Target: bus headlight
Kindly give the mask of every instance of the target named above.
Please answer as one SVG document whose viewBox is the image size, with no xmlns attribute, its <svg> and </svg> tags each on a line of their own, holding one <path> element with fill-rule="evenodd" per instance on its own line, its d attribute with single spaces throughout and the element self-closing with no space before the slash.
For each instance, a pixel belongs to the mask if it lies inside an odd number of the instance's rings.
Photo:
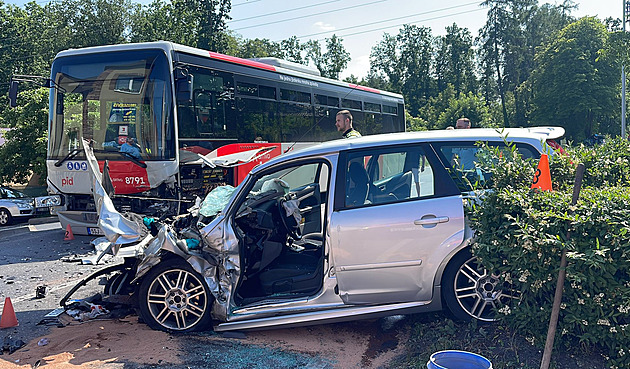
<svg viewBox="0 0 630 369">
<path fill-rule="evenodd" d="M 60 195 L 50 195 L 48 196 L 43 196 L 35 198 L 35 204 L 37 208 L 49 207 L 54 206 L 58 206 L 62 205 L 62 200 Z"/>
</svg>

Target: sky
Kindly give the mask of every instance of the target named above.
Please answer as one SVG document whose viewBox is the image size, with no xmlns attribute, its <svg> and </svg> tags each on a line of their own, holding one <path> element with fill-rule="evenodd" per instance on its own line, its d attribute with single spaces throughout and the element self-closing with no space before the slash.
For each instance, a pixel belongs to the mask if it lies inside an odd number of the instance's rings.
<svg viewBox="0 0 630 369">
<path fill-rule="evenodd" d="M 335 34 L 343 39 L 343 45 L 350 54 L 351 60 L 346 70 L 341 75 L 342 79 L 352 74 L 360 78 L 367 76 L 369 68 L 369 55 L 372 47 L 382 40 L 385 32 L 395 36 L 404 23 L 430 27 L 434 36 L 445 34 L 445 28 L 455 23 L 461 28 L 468 28 L 474 38 L 486 20 L 486 9 L 479 6 L 482 0 L 443 0 L 439 1 L 419 0 L 301 0 L 297 1 L 275 0 L 232 0 L 231 19 L 228 23 L 228 27 L 245 38 L 266 38 L 277 42 L 295 35 L 303 42 L 313 39 L 324 45 L 326 39 Z M 579 8 L 571 14 L 577 17 L 590 16 L 622 18 L 623 0 L 573 0 Z M 6 3 L 22 6 L 26 0 L 5 0 Z M 561 3 L 557 0 L 539 1 L 540 3 Z M 51 0 L 37 0 L 37 4 L 44 4 Z M 150 0 L 131 0 L 146 4 Z"/>
<path fill-rule="evenodd" d="M 340 77 L 344 78 L 352 74 L 360 78 L 367 75 L 369 68 L 369 55 L 372 47 L 382 40 L 385 33 L 396 36 L 403 24 L 431 27 L 433 36 L 445 34 L 445 28 L 455 23 L 461 28 L 468 28 L 474 38 L 485 22 L 487 10 L 479 6 L 482 1 L 460 0 L 443 0 L 439 1 L 419 0 L 306 0 L 291 2 L 284 0 L 233 0 L 231 14 L 232 20 L 228 22 L 228 27 L 246 38 L 267 38 L 274 41 L 279 41 L 295 35 L 303 42 L 312 39 L 319 40 L 323 46 L 326 39 L 335 34 L 343 39 L 343 44 L 352 59 Z M 577 17 L 588 15 L 597 16 L 601 19 L 608 17 L 622 18 L 623 0 L 577 0 L 578 9 L 571 14 Z M 554 4 L 555 0 L 545 1 Z"/>
</svg>

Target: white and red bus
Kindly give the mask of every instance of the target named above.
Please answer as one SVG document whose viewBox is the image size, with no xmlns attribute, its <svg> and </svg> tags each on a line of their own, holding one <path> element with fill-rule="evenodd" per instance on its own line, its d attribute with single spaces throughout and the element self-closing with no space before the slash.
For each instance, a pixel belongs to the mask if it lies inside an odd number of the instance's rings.
<svg viewBox="0 0 630 369">
<path fill-rule="evenodd" d="M 179 213 L 214 186 L 222 184 L 237 185 L 254 165 L 307 142 L 320 142 L 341 137 L 334 126 L 336 111 L 349 109 L 354 117 L 354 127 L 364 134 L 405 131 L 404 102 L 401 95 L 324 78 L 315 70 L 299 64 L 268 58 L 253 60 L 238 58 L 166 42 L 149 43 L 113 45 L 63 51 L 54 58 L 49 84 L 51 88 L 47 163 L 49 192 L 64 196 L 63 206 L 56 212 L 64 227 L 71 223 L 75 234 L 97 234 L 96 217 L 87 163 L 80 143 L 82 139 L 91 140 L 101 168 L 107 159 L 115 194 L 112 199 L 119 210 L 158 215 Z M 219 156 L 266 147 L 265 155 L 248 164 L 227 168 L 204 166 L 198 155 Z"/>
</svg>

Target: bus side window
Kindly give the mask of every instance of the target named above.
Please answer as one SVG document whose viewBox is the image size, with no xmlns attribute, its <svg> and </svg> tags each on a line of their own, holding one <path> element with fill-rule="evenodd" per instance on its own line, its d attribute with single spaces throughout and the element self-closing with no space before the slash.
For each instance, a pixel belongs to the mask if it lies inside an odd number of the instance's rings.
<svg viewBox="0 0 630 369">
<path fill-rule="evenodd" d="M 178 121 L 179 133 L 180 137 L 185 138 L 193 138 L 197 136 L 196 117 L 192 110 L 189 106 L 178 106 Z"/>
</svg>

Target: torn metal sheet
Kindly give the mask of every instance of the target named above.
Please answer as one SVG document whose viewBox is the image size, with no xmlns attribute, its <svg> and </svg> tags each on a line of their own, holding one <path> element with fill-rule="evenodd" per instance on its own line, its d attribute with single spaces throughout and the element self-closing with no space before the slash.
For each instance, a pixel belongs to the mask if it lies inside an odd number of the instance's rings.
<svg viewBox="0 0 630 369">
<path fill-rule="evenodd" d="M 206 209 L 211 205 L 212 211 L 205 216 L 209 217 L 218 216 L 202 229 L 189 232 L 185 229 L 181 230 L 181 239 L 173 227 L 133 213 L 122 214 L 117 211 L 103 185 L 103 174 L 100 173 L 98 163 L 88 142 L 83 140 L 84 148 L 88 162 L 88 167 L 93 180 L 93 193 L 99 220 L 98 224 L 105 236 L 92 241 L 98 254 L 84 262 L 97 264 L 105 254 L 109 253 L 129 259 L 136 259 L 133 278 L 130 283 L 136 283 L 152 268 L 161 262 L 165 252 L 179 256 L 203 277 L 211 293 L 215 298 L 215 304 L 212 309 L 214 316 L 223 320 L 227 319 L 232 292 L 240 275 L 240 262 L 237 236 L 230 225 L 226 230 L 220 212 L 232 197 L 235 189 L 226 187 L 213 193 L 221 198 L 210 196 L 194 210 Z M 212 152 L 201 160 L 210 167 L 239 165 L 254 160 L 270 148 L 263 148 L 219 157 L 212 157 Z M 97 273 L 78 284 L 62 301 L 62 306 L 74 292 L 88 281 L 106 273 Z M 110 272 L 124 269 L 123 265 L 105 269 Z M 203 241 L 198 247 L 198 241 Z"/>
<path fill-rule="evenodd" d="M 88 141 L 82 140 L 88 164 L 89 171 L 93 179 L 93 194 L 97 212 L 99 216 L 98 224 L 107 239 L 114 244 L 112 247 L 115 255 L 117 251 L 116 245 L 126 244 L 136 242 L 147 232 L 145 227 L 135 219 L 129 219 L 125 217 L 117 211 L 102 185 L 102 175 L 99 169 L 98 162 Z"/>
<path fill-rule="evenodd" d="M 198 155 L 201 161 L 212 168 L 219 167 L 225 167 L 227 168 L 240 165 L 245 164 L 258 159 L 268 151 L 275 149 L 277 147 L 261 147 L 261 148 L 225 155 L 217 156 L 217 150 L 214 151 L 204 156 Z"/>
<path fill-rule="evenodd" d="M 205 242 L 203 251 L 211 255 L 215 255 L 218 263 L 215 267 L 210 268 L 203 273 L 207 283 L 216 299 L 212 313 L 214 318 L 223 321 L 227 319 L 230 308 L 229 304 L 232 296 L 234 287 L 241 273 L 240 262 L 239 244 L 235 233 L 230 224 L 225 222 L 223 216 L 220 215 L 201 230 L 202 236 Z"/>
<path fill-rule="evenodd" d="M 138 263 L 136 277 L 133 282 L 140 278 L 154 266 L 158 264 L 161 260 L 159 253 L 161 250 L 165 250 L 175 254 L 185 259 L 187 258 L 188 254 L 186 246 L 178 244 L 178 240 L 173 229 L 169 226 L 163 225 L 159 230 L 159 232 L 155 238 L 150 242 L 144 252 L 142 260 Z"/>
</svg>

